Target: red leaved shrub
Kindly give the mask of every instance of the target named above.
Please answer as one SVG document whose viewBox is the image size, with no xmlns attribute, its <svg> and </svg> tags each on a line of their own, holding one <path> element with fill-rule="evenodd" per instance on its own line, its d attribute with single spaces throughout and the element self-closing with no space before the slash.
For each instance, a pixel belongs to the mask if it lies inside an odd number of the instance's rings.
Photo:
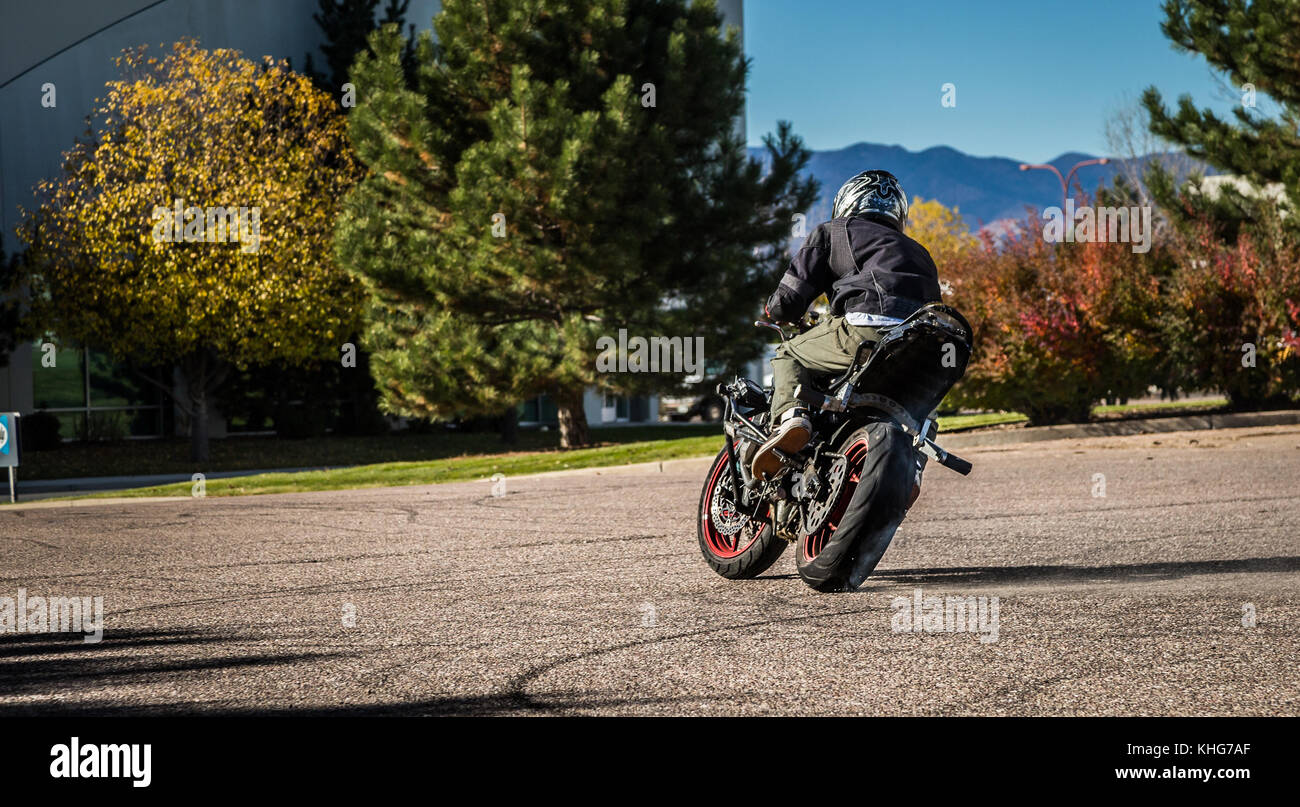
<svg viewBox="0 0 1300 807">
<path fill-rule="evenodd" d="M 1233 245 L 1216 238 L 1209 220 L 1198 221 L 1174 248 L 1176 268 L 1168 287 L 1164 327 L 1167 364 L 1184 389 L 1213 389 L 1225 392 L 1234 408 L 1245 409 L 1293 402 L 1300 391 L 1300 247 L 1272 222 L 1242 233 Z"/>
<path fill-rule="evenodd" d="M 1091 407 L 1102 399 L 1122 401 L 1142 393 L 1159 377 L 1159 268 L 1167 264 L 1162 248 L 1155 244 L 1148 253 L 1135 253 L 1131 244 L 1102 242 L 1049 243 L 1043 239 L 1041 219 L 1032 218 L 1000 242 L 985 233 L 982 248 L 958 256 L 940 269 L 952 292 L 944 299 L 960 309 L 971 321 L 977 343 L 965 378 L 952 393 L 948 402 L 960 406 L 1021 411 L 1035 424 L 1088 420 Z"/>
</svg>

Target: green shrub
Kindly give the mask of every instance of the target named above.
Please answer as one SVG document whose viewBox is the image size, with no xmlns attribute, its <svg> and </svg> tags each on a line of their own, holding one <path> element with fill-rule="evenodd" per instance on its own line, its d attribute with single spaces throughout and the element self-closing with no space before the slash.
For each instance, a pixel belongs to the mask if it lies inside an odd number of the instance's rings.
<svg viewBox="0 0 1300 807">
<path fill-rule="evenodd" d="M 130 426 L 128 414 L 122 411 L 102 411 L 100 412 L 91 412 L 88 417 L 79 421 L 82 425 L 78 430 L 78 439 L 89 442 L 98 441 L 116 441 L 124 439 L 129 435 Z"/>
</svg>

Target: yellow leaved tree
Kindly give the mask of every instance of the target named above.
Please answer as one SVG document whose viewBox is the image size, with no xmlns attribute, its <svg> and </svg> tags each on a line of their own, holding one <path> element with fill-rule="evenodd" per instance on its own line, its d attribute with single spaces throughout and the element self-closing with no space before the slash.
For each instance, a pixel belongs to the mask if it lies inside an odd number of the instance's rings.
<svg viewBox="0 0 1300 807">
<path fill-rule="evenodd" d="M 948 208 L 936 200 L 926 200 L 916 197 L 909 208 L 907 227 L 907 234 L 927 248 L 939 268 L 942 278 L 945 262 L 978 247 L 980 242 L 961 217 L 956 207 Z"/>
<path fill-rule="evenodd" d="M 126 51 L 117 61 L 122 77 L 110 83 L 88 123 L 87 136 L 66 153 L 63 174 L 40 184 L 40 207 L 25 212 L 20 234 L 28 245 L 34 321 L 64 340 L 95 347 L 136 365 L 174 364 L 183 374 L 186 391 L 176 402 L 190 417 L 193 460 L 208 458 L 207 417 L 211 395 L 233 367 L 278 362 L 291 366 L 339 354 L 340 346 L 359 326 L 360 290 L 355 281 L 333 263 L 332 235 L 339 202 L 362 173 L 350 149 L 339 103 L 282 62 L 253 62 L 230 50 L 203 50 L 193 39 L 176 43 L 162 58 L 149 57 L 144 48 Z"/>
</svg>

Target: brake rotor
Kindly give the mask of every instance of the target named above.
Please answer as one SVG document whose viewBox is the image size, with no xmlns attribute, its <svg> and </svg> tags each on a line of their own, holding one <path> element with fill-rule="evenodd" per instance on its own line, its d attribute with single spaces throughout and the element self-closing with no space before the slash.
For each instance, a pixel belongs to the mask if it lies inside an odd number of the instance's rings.
<svg viewBox="0 0 1300 807">
<path fill-rule="evenodd" d="M 848 461 L 846 457 L 842 456 L 833 459 L 824 477 L 824 485 L 817 498 L 804 506 L 803 535 L 811 534 L 823 527 L 838 501 L 847 475 Z"/>
<path fill-rule="evenodd" d="M 732 536 L 739 532 L 749 521 L 749 517 L 739 511 L 733 502 L 723 496 L 724 490 L 729 490 L 731 472 L 728 468 L 723 477 L 718 480 L 714 487 L 710 503 L 710 513 L 714 528 L 723 536 Z"/>
</svg>

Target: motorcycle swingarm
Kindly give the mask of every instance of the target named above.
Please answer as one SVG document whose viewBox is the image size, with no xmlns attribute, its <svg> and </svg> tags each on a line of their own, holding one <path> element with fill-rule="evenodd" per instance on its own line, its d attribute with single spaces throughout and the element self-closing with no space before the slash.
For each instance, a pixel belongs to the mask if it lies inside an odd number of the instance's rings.
<svg viewBox="0 0 1300 807">
<path fill-rule="evenodd" d="M 929 431 L 929 419 L 924 425 L 916 423 L 915 419 L 899 404 L 884 396 L 873 393 L 851 394 L 847 406 L 838 398 L 825 395 L 815 390 L 809 390 L 800 385 L 795 389 L 795 398 L 825 411 L 842 412 L 855 407 L 867 407 L 885 413 L 899 425 L 913 440 L 914 447 L 923 454 L 942 465 L 963 475 L 968 475 L 973 467 L 971 463 L 947 451 L 924 434 Z"/>
</svg>

